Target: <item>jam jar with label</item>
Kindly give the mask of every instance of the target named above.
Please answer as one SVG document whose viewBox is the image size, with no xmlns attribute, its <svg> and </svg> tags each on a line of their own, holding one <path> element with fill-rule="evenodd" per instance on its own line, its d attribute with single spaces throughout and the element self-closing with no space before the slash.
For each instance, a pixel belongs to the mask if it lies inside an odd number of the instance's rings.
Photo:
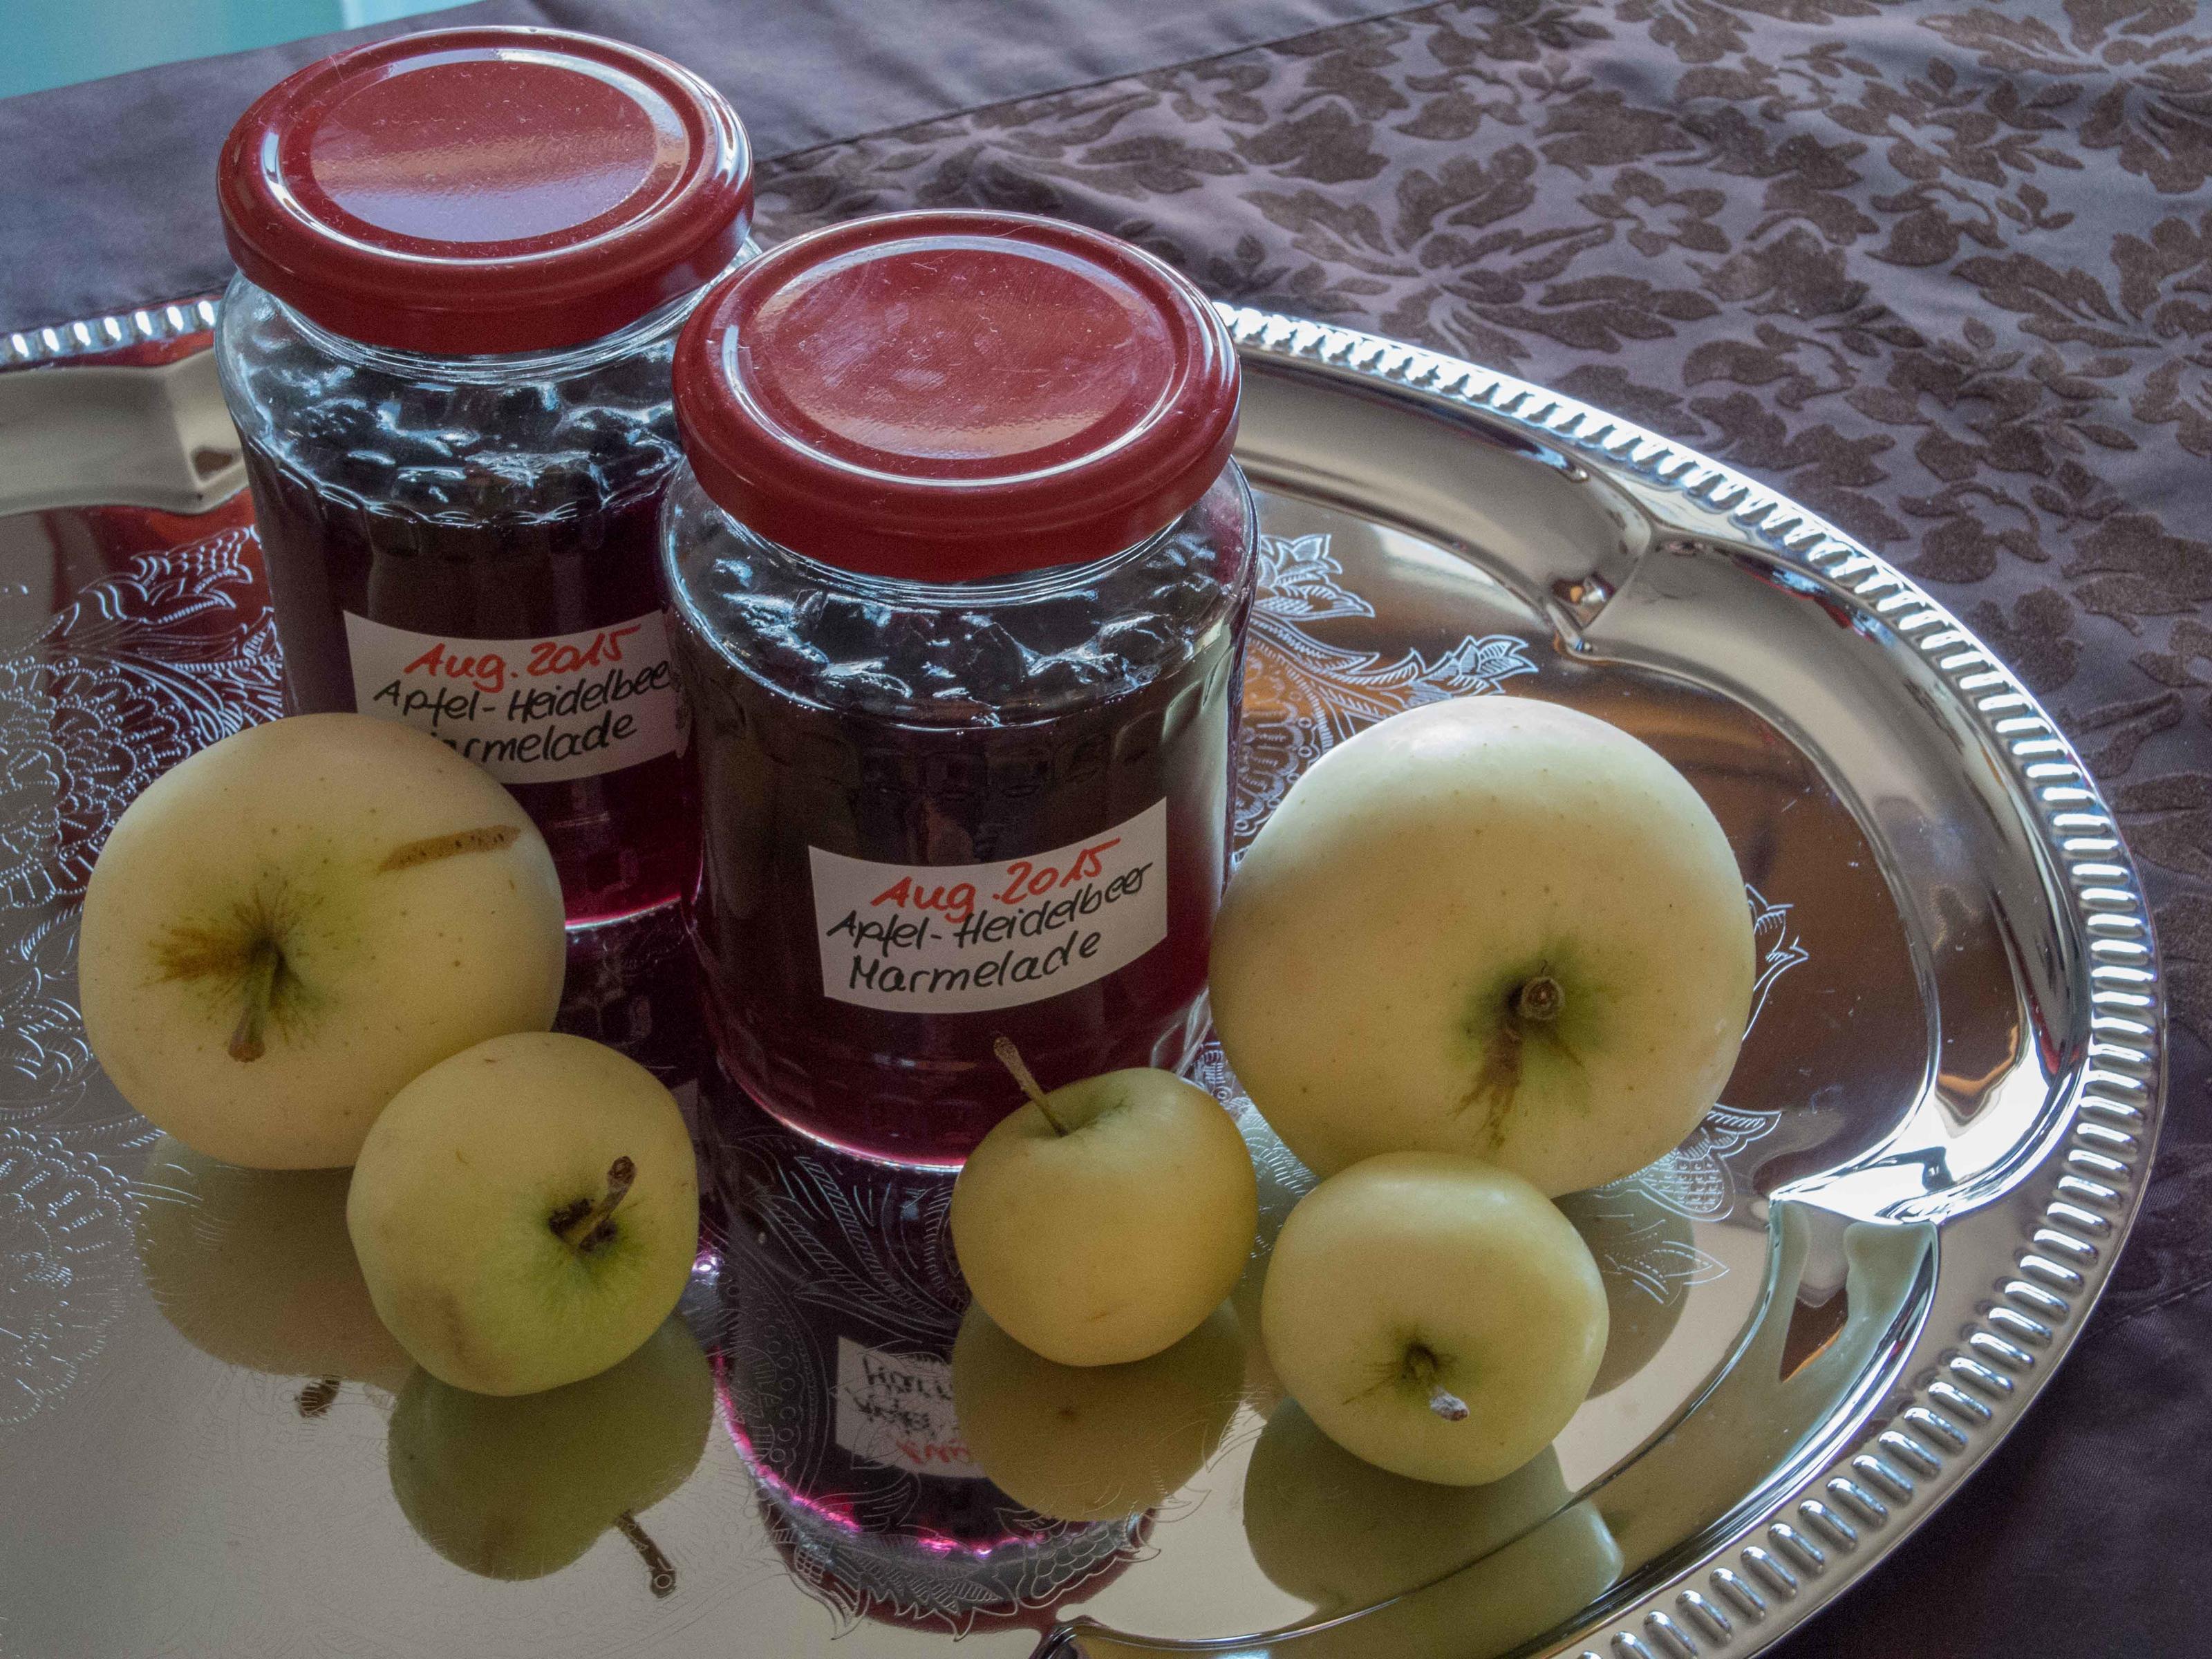
<svg viewBox="0 0 2212 1659">
<path fill-rule="evenodd" d="M 541 29 L 482 27 L 418 33 L 345 52 L 303 69 L 261 97 L 231 132 L 218 182 L 228 244 L 240 270 L 223 302 L 217 346 L 226 397 L 243 441 L 293 711 L 358 710 L 430 730 L 509 787 L 545 835 L 561 874 L 571 926 L 633 915 L 676 898 L 697 864 L 683 706 L 671 666 L 653 546 L 655 516 L 678 456 L 669 368 L 678 332 L 706 284 L 744 256 L 752 195 L 749 145 L 727 103 L 696 76 L 658 56 L 589 36 Z"/>
<path fill-rule="evenodd" d="M 687 458 L 664 510 L 662 535 L 676 662 L 690 698 L 706 845 L 691 912 L 716 1044 L 737 1078 L 786 1123 L 868 1156 L 953 1165 L 1020 1097 L 993 1049 L 1010 1037 L 1047 1087 L 1120 1066 L 1181 1066 L 1202 1034 L 1208 940 L 1227 866 L 1230 773 L 1257 538 L 1251 495 L 1232 460 L 1239 370 L 1227 328 L 1188 281 L 1138 248 L 1078 227 L 1015 215 L 940 211 L 862 219 L 792 241 L 718 283 L 684 329 L 674 365 L 677 416 Z"/>
</svg>

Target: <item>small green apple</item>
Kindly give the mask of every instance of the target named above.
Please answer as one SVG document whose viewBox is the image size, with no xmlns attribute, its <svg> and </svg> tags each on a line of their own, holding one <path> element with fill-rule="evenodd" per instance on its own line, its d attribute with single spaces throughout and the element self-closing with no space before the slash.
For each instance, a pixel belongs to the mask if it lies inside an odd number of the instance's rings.
<svg viewBox="0 0 2212 1659">
<path fill-rule="evenodd" d="M 1255 1559 L 1271 1581 L 1327 1617 L 1365 1608 L 1434 1583 L 1520 1537 L 1564 1509 L 1571 1499 L 1555 1455 L 1548 1447 L 1504 1479 L 1481 1486 L 1443 1486 L 1390 1474 L 1355 1456 L 1327 1437 L 1302 1407 L 1290 1401 L 1272 1415 L 1252 1451 L 1243 1490 L 1243 1522 Z"/>
<path fill-rule="evenodd" d="M 513 1580 L 540 1577 L 574 1562 L 610 1527 L 621 1531 L 647 1562 L 656 1595 L 673 1589 L 674 1571 L 636 1522 L 635 1516 L 677 1490 L 697 1466 L 710 1429 L 714 1394 L 711 1372 L 699 1346 L 680 1320 L 669 1319 L 625 1360 L 592 1377 L 522 1398 L 501 1398 L 460 1390 L 418 1370 L 401 1394 L 390 1422 L 387 1455 L 393 1494 L 416 1531 L 446 1559 L 481 1577 Z"/>
<path fill-rule="evenodd" d="M 1523 1178 L 1468 1157 L 1411 1152 L 1371 1158 L 1321 1182 L 1294 1209 L 1276 1242 L 1261 1300 L 1266 1347 L 1284 1386 L 1327 1435 L 1361 1458 L 1400 1474 L 1452 1486 L 1498 1481 L 1543 1450 L 1583 1403 L 1606 1348 L 1607 1313 L 1604 1286 L 1589 1250 L 1562 1214 Z"/>
<path fill-rule="evenodd" d="M 403 1085 L 435 1062 L 494 1035 L 549 1027 L 557 1012 L 565 968 L 563 907 L 555 869 L 540 834 L 507 791 L 435 738 L 397 722 L 353 714 L 316 714 L 254 726 L 197 753 L 155 780 L 120 816 L 101 850 L 84 899 L 79 947 L 82 1016 L 89 1045 L 123 1096 L 149 1118 L 198 1151 L 234 1164 L 278 1169 L 349 1165 L 377 1114 Z"/>
<path fill-rule="evenodd" d="M 1042 1515 L 1073 1522 L 1115 1520 L 1146 1511 L 1181 1488 L 1212 1455 L 1235 1413 L 1243 1391 L 1243 1350 L 1235 1318 L 1226 1306 L 1218 1307 L 1192 1332 L 1161 1352 L 1128 1364 L 1075 1367 L 1056 1364 L 1018 1344 L 977 1305 L 964 1318 L 951 1354 L 951 1388 L 963 1442 L 973 1462 L 1006 1495 Z"/>
<path fill-rule="evenodd" d="M 343 1170 L 262 1170 L 225 1165 L 164 1134 L 156 1139 L 137 1185 L 134 1235 L 143 1277 L 157 1308 L 190 1343 L 215 1358 L 264 1373 L 317 1379 L 301 1396 L 301 1410 L 315 1415 L 343 1380 L 358 1380 L 396 1393 L 415 1366 L 376 1315 L 345 1226 L 348 1173 Z"/>
<path fill-rule="evenodd" d="M 1207 1091 L 1164 1071 L 1140 1067 L 1107 1073 L 1043 1092 L 1003 1040 L 1000 1054 L 1030 1100 L 993 1128 L 967 1158 L 951 1198 L 950 1227 L 960 1267 L 977 1302 L 1016 1340 L 1062 1365 L 1120 1364 L 1158 1353 L 1195 1328 L 1224 1301 L 1244 1269 L 1257 1226 L 1256 1180 L 1243 1137 L 1222 1105 Z"/>
<path fill-rule="evenodd" d="M 1260 1110 L 1298 1158 L 1324 1176 L 1376 1152 L 1421 1149 L 1469 1153 L 1515 1170 L 1550 1195 L 1599 1185 L 1639 1168 L 1680 1143 L 1711 1109 L 1729 1078 L 1749 1012 L 1755 951 L 1741 874 L 1722 828 L 1692 786 L 1658 753 L 1602 720 L 1526 697 L 1481 696 L 1425 705 L 1389 718 L 1334 749 L 1300 778 L 1248 851 L 1227 890 L 1212 947 L 1212 1007 L 1228 1060 Z"/>
<path fill-rule="evenodd" d="M 640 1065 L 605 1046 L 566 1035 L 532 1033 L 491 1039 L 434 1066 L 395 1095 L 363 1143 L 348 1200 L 348 1223 L 374 1304 L 389 1328 L 423 1368 L 453 1386 L 499 1396 L 531 1393 L 592 1376 L 629 1355 L 666 1317 L 683 1293 L 696 1255 L 700 1221 L 695 1158 L 682 1112 L 668 1091 Z"/>
</svg>

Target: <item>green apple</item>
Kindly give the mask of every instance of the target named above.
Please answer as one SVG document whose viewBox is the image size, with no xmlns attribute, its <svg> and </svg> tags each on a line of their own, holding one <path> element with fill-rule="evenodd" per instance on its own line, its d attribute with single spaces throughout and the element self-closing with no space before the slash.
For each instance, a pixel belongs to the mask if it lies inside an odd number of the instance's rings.
<svg viewBox="0 0 2212 1659">
<path fill-rule="evenodd" d="M 699 1214 L 695 1158 L 681 1110 L 667 1090 L 639 1064 L 602 1045 L 564 1034 L 529 1033 L 491 1039 L 432 1067 L 396 1094 L 363 1143 L 348 1200 L 348 1224 L 377 1312 L 423 1369 L 456 1387 L 498 1396 L 532 1393 L 592 1376 L 627 1357 L 669 1316 L 686 1285 L 698 1245 Z"/>
<path fill-rule="evenodd" d="M 313 1415 L 341 1380 L 359 1380 L 396 1393 L 415 1367 L 376 1315 L 345 1226 L 348 1172 L 341 1170 L 258 1170 L 225 1165 L 164 1134 L 155 1141 L 139 1182 L 133 1232 L 144 1279 L 157 1307 L 185 1340 L 214 1358 L 261 1372 L 318 1380 L 302 1396 L 302 1409 Z"/>
<path fill-rule="evenodd" d="M 1525 1179 L 1468 1157 L 1410 1152 L 1372 1158 L 1324 1180 L 1297 1204 L 1277 1239 L 1261 1299 L 1266 1347 L 1284 1386 L 1327 1435 L 1359 1457 L 1396 1474 L 1449 1485 L 1475 1486 L 1501 1480 L 1542 1451 L 1583 1402 L 1607 1346 L 1605 1288 L 1589 1252 L 1566 1218 Z"/>
<path fill-rule="evenodd" d="M 971 1460 L 1003 1492 L 1037 1513 L 1070 1522 L 1108 1521 L 1142 1513 L 1180 1489 L 1211 1457 L 1235 1413 L 1243 1391 L 1243 1351 L 1235 1317 L 1222 1305 L 1180 1340 L 1158 1353 L 1128 1364 L 1078 1367 L 1056 1364 L 1017 1343 L 979 1307 L 971 1307 L 960 1329 L 951 1355 L 951 1386 L 961 1437 Z"/>
<path fill-rule="evenodd" d="M 1641 1370 L 1675 1330 L 1688 1298 L 1688 1287 L 1718 1267 L 1696 1249 L 1692 1223 L 1630 1182 L 1561 1197 L 1556 1202 L 1597 1261 L 1607 1297 L 1609 1332 L 1606 1352 L 1590 1390 L 1593 1397 L 1605 1394 Z"/>
<path fill-rule="evenodd" d="M 197 1151 L 234 1164 L 283 1169 L 350 1164 L 378 1112 L 404 1084 L 437 1061 L 495 1035 L 549 1027 L 558 1008 L 565 964 L 563 910 L 557 878 L 542 837 L 507 791 L 433 737 L 398 723 L 350 714 L 299 716 L 246 729 L 192 756 L 157 779 L 121 814 L 101 851 L 84 898 L 79 948 L 82 1016 L 89 1046 L 126 1100 Z"/>
<path fill-rule="evenodd" d="M 1711 1109 L 1730 1073 L 1750 1009 L 1754 943 L 1741 878 L 1723 830 L 1692 787 L 1658 753 L 1602 720 L 1527 698 L 1484 696 L 1429 704 L 1392 717 L 1334 748 L 1299 779 L 1246 854 L 1227 890 L 1212 947 L 1212 1006 L 1228 1059 L 1259 1109 L 1298 1157 L 1323 1176 L 1376 1152 L 1420 1149 L 1469 1153 L 1515 1170 L 1550 1195 L 1599 1185 L 1639 1168 L 1680 1143 Z"/>
<path fill-rule="evenodd" d="M 1029 1348 L 1066 1366 L 1122 1364 L 1156 1354 L 1193 1330 L 1224 1301 L 1244 1269 L 1257 1226 L 1256 1182 L 1243 1137 L 1222 1105 L 1207 1091 L 1164 1071 L 1137 1067 L 1093 1077 L 1044 1093 L 1003 1042 L 1000 1054 L 1031 1098 L 992 1129 L 967 1158 L 951 1198 L 950 1228 L 960 1267 L 976 1300 L 1004 1330 Z"/>
<path fill-rule="evenodd" d="M 1554 1453 L 1547 1449 L 1500 1480 L 1480 1486 L 1443 1486 L 1390 1474 L 1353 1455 L 1329 1439 L 1294 1401 L 1276 1410 L 1253 1449 L 1243 1489 L 1243 1524 L 1255 1561 L 1270 1580 L 1326 1617 L 1365 1608 L 1436 1582 L 1529 1532 L 1566 1506 L 1571 1498 Z"/>
<path fill-rule="evenodd" d="M 523 1398 L 501 1398 L 460 1390 L 418 1370 L 401 1394 L 390 1422 L 387 1452 L 392 1492 L 411 1525 L 443 1557 L 473 1573 L 508 1581 L 543 1577 L 577 1559 L 611 1527 L 619 1529 L 646 1558 L 659 1595 L 673 1588 L 673 1570 L 637 1524 L 635 1516 L 676 1491 L 696 1469 L 710 1430 L 714 1392 L 710 1367 L 682 1321 L 669 1319 L 625 1360 L 593 1377 Z"/>
</svg>

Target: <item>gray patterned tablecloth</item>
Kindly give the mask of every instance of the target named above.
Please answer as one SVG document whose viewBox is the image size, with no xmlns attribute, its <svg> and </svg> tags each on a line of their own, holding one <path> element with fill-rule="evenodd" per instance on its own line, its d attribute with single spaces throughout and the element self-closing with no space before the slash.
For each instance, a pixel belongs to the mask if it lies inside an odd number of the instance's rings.
<svg viewBox="0 0 2212 1659">
<path fill-rule="evenodd" d="M 2212 1125 L 2204 1042 L 2212 1033 L 2212 23 L 2185 1 L 1505 0 L 1396 11 L 1351 3 L 1185 6 L 1172 27 L 1131 31 L 1113 0 L 1025 0 L 1018 64 L 953 31 L 917 46 L 903 8 L 808 37 L 872 88 L 811 118 L 786 93 L 769 123 L 759 216 L 770 239 L 862 211 L 979 204 L 1062 215 L 1133 238 L 1183 266 L 1218 296 L 1393 334 L 1503 368 L 1633 418 L 1771 480 L 1917 575 L 2008 658 L 2066 725 L 2119 811 L 2150 886 L 2178 1024 L 2167 1124 L 2147 1211 L 2090 1330 L 2039 1406 L 1966 1492 L 1788 1650 L 1796 1655 L 2179 1654 L 2205 1650 L 2192 1588 L 2212 1571 Z M 18 164 L 0 190 L 0 330 L 70 315 L 62 298 L 121 305 L 169 296 L 187 270 L 216 269 L 211 211 L 183 206 L 173 245 L 87 282 L 64 276 L 71 223 L 100 224 L 100 179 L 125 177 L 145 133 L 216 133 L 271 74 L 266 60 L 202 73 L 211 112 L 133 130 L 131 98 L 159 100 L 145 76 L 0 106 L 0 145 L 46 149 L 71 122 L 88 205 L 58 215 Z M 683 43 L 643 0 L 520 7 L 675 50 L 744 101 L 772 69 L 690 0 Z M 1031 94 L 921 121 L 980 88 Z M 835 9 L 798 0 L 779 10 L 801 33 Z"/>
</svg>

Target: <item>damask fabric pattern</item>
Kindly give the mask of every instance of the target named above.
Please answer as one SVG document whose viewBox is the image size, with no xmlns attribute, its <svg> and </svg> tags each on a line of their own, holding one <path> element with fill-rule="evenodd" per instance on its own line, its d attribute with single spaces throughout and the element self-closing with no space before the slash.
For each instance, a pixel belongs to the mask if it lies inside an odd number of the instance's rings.
<svg viewBox="0 0 2212 1659">
<path fill-rule="evenodd" d="M 2212 1476 L 2212 1127 L 2204 1043 L 2212 1038 L 2212 22 L 2185 0 L 2071 0 L 2001 7 L 1959 0 L 1504 0 L 1436 5 L 1206 61 L 1024 100 L 784 158 L 763 173 L 761 222 L 777 237 L 867 210 L 978 204 L 1063 215 L 1129 237 L 1182 267 L 1218 297 L 1386 332 L 1493 365 L 1629 416 L 1771 481 L 1917 575 L 2007 658 L 2065 724 L 2119 811 L 2152 893 L 2177 1024 L 2167 1129 L 2142 1224 L 2069 1369 L 1977 1482 L 1863 1587 L 1790 1644 L 1792 1656 L 2193 1651 L 2189 1584 L 2212 1568 L 2197 1504 Z"/>
</svg>

